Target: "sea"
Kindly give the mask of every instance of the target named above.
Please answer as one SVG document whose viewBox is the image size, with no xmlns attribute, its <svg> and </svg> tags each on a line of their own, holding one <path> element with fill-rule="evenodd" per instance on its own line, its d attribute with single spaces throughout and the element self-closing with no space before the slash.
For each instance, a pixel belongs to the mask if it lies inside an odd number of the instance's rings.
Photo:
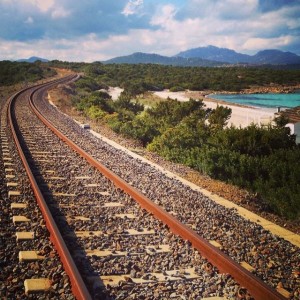
<svg viewBox="0 0 300 300">
<path fill-rule="evenodd" d="M 206 97 L 210 98 L 220 100 L 231 103 L 236 103 L 242 105 L 257 107 L 264 108 L 277 108 L 279 107 L 284 109 L 291 108 L 298 106 L 300 106 L 300 92 L 298 93 L 280 94 L 274 94 L 270 93 L 266 94 L 211 94 Z"/>
</svg>

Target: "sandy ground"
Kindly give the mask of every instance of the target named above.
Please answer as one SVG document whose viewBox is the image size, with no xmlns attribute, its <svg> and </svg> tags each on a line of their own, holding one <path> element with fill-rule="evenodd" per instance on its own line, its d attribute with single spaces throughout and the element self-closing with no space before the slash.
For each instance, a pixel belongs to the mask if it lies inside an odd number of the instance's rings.
<svg viewBox="0 0 300 300">
<path fill-rule="evenodd" d="M 169 98 L 173 99 L 177 99 L 179 101 L 187 101 L 191 98 L 198 99 L 203 99 L 204 102 L 207 108 L 211 108 L 213 109 L 217 107 L 217 105 L 222 105 L 232 109 L 231 117 L 228 122 L 228 126 L 234 125 L 238 127 L 241 126 L 242 128 L 247 126 L 252 123 L 260 125 L 265 125 L 271 122 L 274 118 L 274 114 L 277 110 L 276 109 L 251 107 L 239 105 L 229 104 L 219 101 L 205 97 L 199 92 L 170 92 L 168 89 L 163 91 L 155 92 L 153 94 L 161 98 L 165 99 Z M 123 90 L 122 88 L 116 87 L 110 87 L 108 91 L 114 101 L 118 98 Z"/>
<path fill-rule="evenodd" d="M 112 98 L 112 100 L 117 100 L 121 93 L 124 89 L 117 87 L 109 87 L 108 93 Z"/>
<path fill-rule="evenodd" d="M 277 110 L 276 109 L 260 108 L 229 104 L 206 97 L 197 92 L 171 92 L 167 90 L 158 92 L 154 92 L 155 95 L 165 99 L 167 98 L 176 99 L 179 101 L 187 101 L 191 98 L 198 99 L 203 99 L 204 102 L 207 108 L 211 108 L 213 109 L 217 107 L 217 105 L 222 105 L 232 109 L 231 117 L 228 123 L 228 126 L 233 125 L 238 126 L 245 127 L 253 123 L 263 125 L 270 123 L 274 118 L 274 114 Z"/>
</svg>

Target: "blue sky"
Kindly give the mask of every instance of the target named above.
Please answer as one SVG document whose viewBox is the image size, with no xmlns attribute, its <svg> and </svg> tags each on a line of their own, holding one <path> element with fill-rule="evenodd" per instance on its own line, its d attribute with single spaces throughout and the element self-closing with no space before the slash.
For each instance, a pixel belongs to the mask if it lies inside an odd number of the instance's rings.
<svg viewBox="0 0 300 300">
<path fill-rule="evenodd" d="M 233 49 L 238 52 L 252 54 L 263 49 L 279 49 L 285 51 L 290 51 L 300 55 L 300 0 L 159 0 L 88 0 L 84 1 L 72 0 L 0 0 L 0 60 L 26 58 L 32 56 L 71 61 L 89 61 L 104 60 L 117 56 L 126 55 L 136 52 L 156 53 L 170 56 L 187 49 L 203 46 L 211 45 Z"/>
</svg>

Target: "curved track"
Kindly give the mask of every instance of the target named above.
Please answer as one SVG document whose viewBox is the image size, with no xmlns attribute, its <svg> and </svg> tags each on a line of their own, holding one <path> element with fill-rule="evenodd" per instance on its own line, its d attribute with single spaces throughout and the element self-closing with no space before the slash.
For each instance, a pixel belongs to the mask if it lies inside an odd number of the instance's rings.
<svg viewBox="0 0 300 300">
<path fill-rule="evenodd" d="M 88 291 L 78 271 L 66 245 L 55 222 L 37 183 L 28 162 L 21 144 L 21 136 L 17 129 L 17 121 L 15 116 L 13 107 L 17 98 L 28 89 L 25 89 L 18 93 L 12 97 L 8 107 L 8 117 L 12 133 L 18 152 L 26 171 L 34 194 L 44 218 L 48 230 L 50 234 L 50 239 L 53 243 L 60 257 L 64 267 L 72 283 L 72 288 L 74 295 L 80 299 L 91 299 Z M 57 80 L 47 84 L 35 87 L 30 93 L 30 98 L 38 89 L 48 89 L 52 87 L 65 82 L 69 82 L 76 79 L 78 77 L 73 75 L 66 78 Z"/>
<path fill-rule="evenodd" d="M 66 144 L 75 151 L 89 163 L 92 168 L 85 165 L 80 167 L 92 174 L 96 172 L 98 177 L 98 170 L 114 183 L 115 187 L 109 187 L 113 190 L 105 191 L 101 191 L 102 195 L 112 194 L 116 193 L 119 198 L 124 198 L 124 203 L 128 202 L 133 207 L 132 198 L 151 214 L 148 217 L 154 216 L 161 221 L 143 221 L 147 224 L 150 233 L 152 224 L 156 224 L 156 229 L 160 229 L 162 233 L 156 232 L 155 234 L 168 236 L 168 229 L 185 240 L 188 240 L 192 246 L 198 250 L 204 258 L 200 259 L 202 263 L 200 268 L 205 273 L 211 274 L 211 268 L 206 259 L 209 261 L 222 272 L 230 274 L 242 286 L 246 287 L 254 298 L 259 299 L 283 299 L 281 295 L 256 277 L 215 247 L 202 238 L 194 231 L 187 226 L 178 221 L 174 216 L 167 212 L 160 206 L 154 203 L 143 194 L 134 188 L 99 162 L 57 129 L 40 113 L 35 102 L 45 91 L 51 87 L 51 84 L 34 88 L 30 95 L 30 105 L 32 109 L 41 121 L 49 128 Z M 74 293 L 78 299 L 88 299 L 89 295 L 67 248 L 64 244 L 64 238 L 61 237 L 48 207 L 46 203 L 52 202 L 44 198 L 44 192 L 39 189 L 37 181 L 33 175 L 39 167 L 39 177 L 43 176 L 39 163 L 28 163 L 21 145 L 22 144 L 30 158 L 34 161 L 34 154 L 25 137 L 18 137 L 21 133 L 24 134 L 25 128 L 23 125 L 17 125 L 21 118 L 20 112 L 14 112 L 14 109 L 22 92 L 12 98 L 9 111 L 11 111 L 10 122 L 14 132 L 13 134 L 27 172 L 31 177 L 30 181 L 49 230 L 51 238 L 55 245 L 71 280 Z M 130 223 L 131 214 L 123 213 L 123 221 L 125 215 L 125 222 L 121 221 L 120 224 L 126 228 L 126 223 Z M 55 209 L 68 206 L 68 202 L 62 199 L 61 203 L 55 202 Z M 145 213 L 137 207 L 133 209 L 137 215 L 141 214 L 142 220 Z M 84 187 L 97 187 L 101 184 L 95 183 L 90 183 Z M 196 279 L 206 277 L 199 270 Z M 188 249 L 186 253 L 193 253 L 196 255 L 195 249 Z M 188 269 L 183 263 L 183 266 L 177 265 L 177 269 Z M 110 185 L 105 179 L 101 178 L 103 185 Z M 113 202 L 117 208 L 120 203 L 113 199 L 112 204 Z M 120 189 L 126 192 L 131 198 L 121 193 Z M 185 243 L 186 247 L 190 247 L 188 243 L 176 241 L 180 244 Z M 33 166 L 35 166 L 34 172 L 30 171 Z M 88 231 L 88 234 L 95 233 L 95 231 Z M 158 276 L 152 281 L 159 281 Z M 79 165 L 84 163 L 79 159 Z M 168 245 L 171 249 L 176 246 Z M 135 281 L 131 277 L 129 282 Z M 228 283 L 224 279 L 225 287 Z M 67 81 L 75 78 L 66 78 Z M 138 220 L 136 224 L 141 227 Z M 117 234 L 122 235 L 122 230 Z M 84 190 L 81 190 L 81 194 L 84 194 Z M 52 197 L 55 193 L 52 190 Z M 22 142 L 17 141 L 22 138 Z M 48 146 L 48 151 L 52 148 Z M 72 155 L 69 151 L 67 155 Z M 60 82 L 56 82 L 52 84 L 57 84 Z M 86 283 L 89 280 L 85 278 Z M 160 272 L 152 272 L 156 274 Z M 182 275 L 184 279 L 184 271 Z M 162 223 L 168 226 L 161 225 Z"/>
</svg>

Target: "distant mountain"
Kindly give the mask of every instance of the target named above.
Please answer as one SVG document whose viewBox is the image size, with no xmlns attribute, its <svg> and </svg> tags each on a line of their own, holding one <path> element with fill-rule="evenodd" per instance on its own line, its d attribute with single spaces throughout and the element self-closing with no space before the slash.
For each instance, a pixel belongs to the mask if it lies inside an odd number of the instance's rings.
<svg viewBox="0 0 300 300">
<path fill-rule="evenodd" d="M 285 52 L 278 50 L 263 50 L 252 56 L 235 52 L 236 51 L 225 48 L 220 48 L 213 46 L 209 46 L 205 47 L 202 47 L 191 49 L 178 53 L 175 57 L 195 58 L 199 58 L 211 60 L 215 60 L 228 63 L 237 63 L 260 64 L 284 65 L 289 64 L 300 64 L 300 56 L 290 52 Z"/>
<path fill-rule="evenodd" d="M 255 64 L 256 63 L 261 64 L 300 64 L 300 56 L 290 52 L 284 52 L 277 50 L 264 50 L 259 52 L 255 55 L 251 57 Z"/>
<path fill-rule="evenodd" d="M 197 57 L 189 58 L 173 56 L 175 57 L 162 56 L 157 54 L 150 54 L 139 52 L 137 52 L 130 55 L 126 56 L 117 57 L 103 62 L 102 63 L 108 64 L 112 63 L 121 64 L 127 63 L 128 64 L 159 64 L 163 65 L 184 66 L 218 66 L 226 64 L 221 62 L 204 59 Z"/>
<path fill-rule="evenodd" d="M 193 58 L 197 57 L 200 58 L 210 60 L 215 60 L 223 62 L 236 64 L 237 63 L 249 63 L 251 59 L 251 56 L 245 54 L 241 54 L 229 49 L 225 48 L 220 48 L 213 46 L 206 46 L 208 47 L 203 47 L 195 48 L 181 52 L 176 55 L 176 57 Z"/>
<path fill-rule="evenodd" d="M 16 61 L 19 62 L 26 62 L 33 63 L 39 60 L 39 61 L 44 62 L 49 62 L 49 60 L 42 58 L 34 56 L 27 59 L 20 59 Z"/>
</svg>

